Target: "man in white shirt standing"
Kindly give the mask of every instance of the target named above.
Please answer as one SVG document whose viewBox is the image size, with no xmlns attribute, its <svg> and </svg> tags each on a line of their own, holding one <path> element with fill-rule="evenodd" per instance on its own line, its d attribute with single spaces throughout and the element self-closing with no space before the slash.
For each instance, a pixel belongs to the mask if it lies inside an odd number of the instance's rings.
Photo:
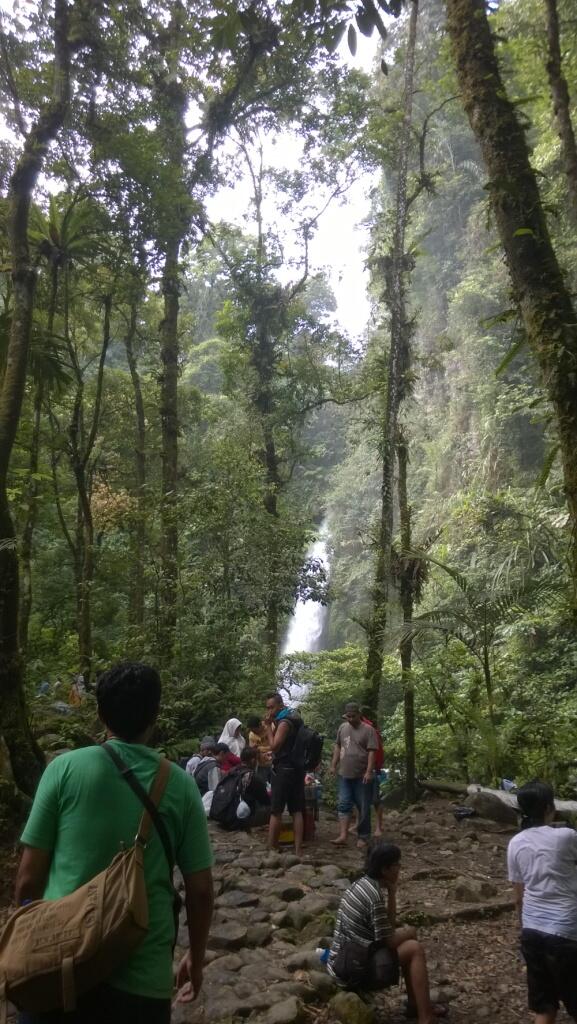
<svg viewBox="0 0 577 1024">
<path fill-rule="evenodd" d="M 509 879 L 513 883 L 521 926 L 521 946 L 527 969 L 529 1007 L 535 1014 L 535 1024 L 553 1024 L 561 1001 L 570 1017 L 577 1021 L 577 833 L 569 827 L 551 827 L 555 812 L 553 788 L 547 784 L 536 781 L 525 784 L 517 793 L 517 801 L 522 813 L 521 832 L 510 841 L 507 854 Z"/>
</svg>

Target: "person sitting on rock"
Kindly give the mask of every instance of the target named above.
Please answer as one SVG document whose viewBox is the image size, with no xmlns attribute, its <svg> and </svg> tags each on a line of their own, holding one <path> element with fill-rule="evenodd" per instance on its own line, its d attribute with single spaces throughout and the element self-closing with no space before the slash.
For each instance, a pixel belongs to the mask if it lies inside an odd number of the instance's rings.
<svg viewBox="0 0 577 1024">
<path fill-rule="evenodd" d="M 509 843 L 507 854 L 509 880 L 513 883 L 521 927 L 521 949 L 526 963 L 529 1007 L 535 1014 L 535 1024 L 553 1024 L 561 1001 L 572 1020 L 577 1020 L 577 833 L 569 827 L 550 827 L 555 815 L 554 790 L 544 782 L 534 781 L 523 785 L 517 792 L 517 802 L 522 813 L 521 830 Z"/>
<path fill-rule="evenodd" d="M 344 894 L 338 910 L 335 929 L 326 969 L 342 987 L 363 990 L 378 990 L 398 984 L 400 969 L 404 975 L 408 998 L 407 1016 L 415 1018 L 419 1024 L 431 1024 L 435 1019 L 446 1015 L 446 1008 L 431 1003 L 425 952 L 417 937 L 416 931 L 412 926 L 396 927 L 396 898 L 401 856 L 400 847 L 382 840 L 374 841 L 368 848 L 364 875 L 350 886 Z"/>
<path fill-rule="evenodd" d="M 214 791 L 225 773 L 224 766 L 230 752 L 225 744 L 215 743 L 213 749 L 207 748 L 206 754 L 200 761 L 193 773 L 193 777 L 202 796 L 210 791 Z"/>
<path fill-rule="evenodd" d="M 210 756 L 214 757 L 216 741 L 214 736 L 206 736 L 201 739 L 199 753 L 195 754 L 187 760 L 186 767 L 187 774 L 193 775 L 203 759 Z"/>
<path fill-rule="evenodd" d="M 266 786 L 256 773 L 257 763 L 257 750 L 247 747 L 242 752 L 240 765 L 234 768 L 224 776 L 214 792 L 208 816 L 225 828 L 230 830 L 245 829 L 268 823 L 270 800 Z"/>
</svg>

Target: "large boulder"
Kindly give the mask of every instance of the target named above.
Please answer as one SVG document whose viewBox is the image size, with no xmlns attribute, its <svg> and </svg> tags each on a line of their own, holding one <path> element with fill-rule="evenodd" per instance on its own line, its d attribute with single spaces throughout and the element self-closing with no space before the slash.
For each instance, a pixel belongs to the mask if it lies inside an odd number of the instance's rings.
<svg viewBox="0 0 577 1024">
<path fill-rule="evenodd" d="M 330 1000 L 329 1008 L 333 1015 L 343 1024 L 373 1024 L 375 1017 L 374 1009 L 366 1004 L 355 992 L 340 991 Z"/>
<path fill-rule="evenodd" d="M 518 815 L 514 807 L 509 804 L 505 803 L 493 794 L 481 791 L 469 795 L 465 801 L 466 805 L 473 808 L 480 817 L 489 819 L 502 824 L 514 826 L 518 824 Z"/>
<path fill-rule="evenodd" d="M 453 893 L 455 899 L 461 902 L 479 902 L 496 896 L 498 891 L 496 887 L 491 883 L 485 880 L 474 878 L 469 878 L 459 877 L 456 881 Z"/>
</svg>

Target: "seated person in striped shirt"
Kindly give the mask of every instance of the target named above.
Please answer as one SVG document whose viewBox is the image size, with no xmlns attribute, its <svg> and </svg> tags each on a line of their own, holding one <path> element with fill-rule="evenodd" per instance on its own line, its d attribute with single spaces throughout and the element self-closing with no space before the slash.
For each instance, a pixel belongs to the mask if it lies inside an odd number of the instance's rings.
<svg viewBox="0 0 577 1024">
<path fill-rule="evenodd" d="M 331 949 L 327 964 L 328 971 L 341 985 L 363 989 L 378 989 L 390 987 L 398 982 L 400 968 L 405 978 L 408 997 L 407 1016 L 414 1018 L 421 1024 L 430 1024 L 447 1013 L 446 1007 L 431 1004 L 425 952 L 416 935 L 416 930 L 410 926 L 396 928 L 396 893 L 400 869 L 401 851 L 396 845 L 381 840 L 373 842 L 368 850 L 364 875 L 346 890 L 339 906 Z M 356 944 L 348 948 L 352 951 L 361 946 L 367 950 L 366 964 L 361 977 L 355 976 L 354 986 L 349 979 L 337 973 L 342 958 L 336 959 L 347 943 Z"/>
</svg>

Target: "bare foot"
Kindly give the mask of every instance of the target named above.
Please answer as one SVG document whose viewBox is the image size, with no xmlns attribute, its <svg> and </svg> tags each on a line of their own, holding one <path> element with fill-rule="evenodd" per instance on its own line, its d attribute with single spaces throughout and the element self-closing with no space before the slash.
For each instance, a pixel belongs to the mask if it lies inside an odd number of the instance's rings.
<svg viewBox="0 0 577 1024">
<path fill-rule="evenodd" d="M 363 839 L 359 839 L 356 844 L 357 848 L 358 849 L 362 850 L 366 849 L 367 845 L 367 840 Z"/>
<path fill-rule="evenodd" d="M 345 836 L 344 838 L 339 836 L 331 841 L 332 845 L 339 846 L 343 845 L 343 846 L 347 844 L 347 839 Z"/>
<path fill-rule="evenodd" d="M 379 829 L 375 829 L 373 834 L 375 838 L 381 837 L 384 835 L 383 831 Z"/>
<path fill-rule="evenodd" d="M 350 834 L 356 834 L 357 830 L 357 826 L 355 825 L 351 825 L 353 826 L 349 827 L 348 832 Z"/>
</svg>

